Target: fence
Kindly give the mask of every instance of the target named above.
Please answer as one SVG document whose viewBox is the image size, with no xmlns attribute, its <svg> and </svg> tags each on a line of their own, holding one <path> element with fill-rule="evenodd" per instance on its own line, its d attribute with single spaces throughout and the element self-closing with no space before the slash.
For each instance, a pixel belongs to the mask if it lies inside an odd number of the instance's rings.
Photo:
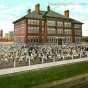
<svg viewBox="0 0 88 88">
<path fill-rule="evenodd" d="M 14 68 L 19 67 L 28 66 L 38 64 L 48 63 L 55 62 L 65 61 L 77 59 L 81 58 L 85 58 L 88 57 L 88 46 L 65 46 L 61 47 L 63 46 L 53 45 L 40 45 L 36 46 L 38 45 L 28 47 L 24 47 L 20 45 L 16 44 L 14 45 L 12 45 L 8 47 L 2 46 L 0 46 L 0 69 L 10 68 Z"/>
</svg>

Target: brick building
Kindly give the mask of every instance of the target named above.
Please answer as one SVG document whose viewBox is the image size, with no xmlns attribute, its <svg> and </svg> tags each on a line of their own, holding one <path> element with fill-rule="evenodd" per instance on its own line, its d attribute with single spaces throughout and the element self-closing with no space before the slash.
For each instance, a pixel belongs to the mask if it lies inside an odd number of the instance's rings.
<svg viewBox="0 0 88 88">
<path fill-rule="evenodd" d="M 9 41 L 13 41 L 14 39 L 14 32 L 13 31 L 9 31 L 7 34 L 6 32 L 4 38 Z"/>
<path fill-rule="evenodd" d="M 32 12 L 29 8 L 27 15 L 26 15 L 23 17 L 15 21 L 14 22 L 14 33 L 15 31 L 14 36 L 15 34 L 14 39 L 15 42 L 20 42 L 24 44 L 31 44 L 50 43 L 50 44 L 54 43 L 58 44 L 67 43 L 80 43 L 80 40 L 82 36 L 82 25 L 83 23 L 74 19 L 69 17 L 69 10 L 64 11 L 64 15 L 58 14 L 60 13 L 55 12 L 50 9 L 50 6 L 47 7 L 47 11 L 44 11 L 40 10 L 40 4 L 36 4 L 35 6 L 35 10 L 33 11 Z"/>
</svg>

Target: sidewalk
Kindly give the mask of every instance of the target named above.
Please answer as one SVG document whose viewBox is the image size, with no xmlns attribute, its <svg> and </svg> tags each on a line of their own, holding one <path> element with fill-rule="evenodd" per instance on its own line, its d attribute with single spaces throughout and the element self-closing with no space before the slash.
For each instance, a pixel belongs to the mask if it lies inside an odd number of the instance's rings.
<svg viewBox="0 0 88 88">
<path fill-rule="evenodd" d="M 11 68 L 5 69 L 1 69 L 0 71 L 0 75 L 3 75 L 12 73 L 24 71 L 31 70 L 37 70 L 43 68 L 50 67 L 58 65 L 61 66 L 62 65 L 74 63 L 81 62 L 88 61 L 88 58 L 80 58 L 82 59 L 77 59 L 67 60 L 55 62 L 47 63 L 34 65 L 27 66 L 21 67 Z"/>
</svg>

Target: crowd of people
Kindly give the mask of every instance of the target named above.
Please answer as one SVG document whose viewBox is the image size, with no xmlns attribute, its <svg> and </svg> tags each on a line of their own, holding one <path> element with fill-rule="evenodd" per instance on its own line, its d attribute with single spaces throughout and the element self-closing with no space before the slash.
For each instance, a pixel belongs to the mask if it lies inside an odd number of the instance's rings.
<svg viewBox="0 0 88 88">
<path fill-rule="evenodd" d="M 32 45 L 28 47 L 24 47 L 24 46 L 17 44 L 12 45 L 7 47 L 2 45 L 0 45 L 0 69 L 4 68 L 15 67 L 22 66 L 26 66 L 35 64 L 39 64 L 52 62 L 64 60 L 73 59 L 81 58 L 86 57 L 88 56 L 88 46 L 66 46 L 50 45 Z"/>
</svg>

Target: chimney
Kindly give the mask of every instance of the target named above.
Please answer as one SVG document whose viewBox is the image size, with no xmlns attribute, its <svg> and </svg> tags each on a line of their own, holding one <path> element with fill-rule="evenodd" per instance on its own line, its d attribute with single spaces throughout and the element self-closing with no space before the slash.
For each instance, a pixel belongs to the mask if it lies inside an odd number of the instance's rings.
<svg viewBox="0 0 88 88">
<path fill-rule="evenodd" d="M 38 14 L 39 16 L 40 12 L 40 4 L 36 4 L 35 6 L 35 10 L 36 14 Z"/>
<path fill-rule="evenodd" d="M 50 6 L 48 4 L 47 11 L 50 11 Z"/>
<path fill-rule="evenodd" d="M 28 14 L 31 13 L 31 9 L 29 9 L 28 12 Z"/>
<path fill-rule="evenodd" d="M 69 10 L 65 10 L 64 12 L 64 16 L 69 17 Z"/>
</svg>

